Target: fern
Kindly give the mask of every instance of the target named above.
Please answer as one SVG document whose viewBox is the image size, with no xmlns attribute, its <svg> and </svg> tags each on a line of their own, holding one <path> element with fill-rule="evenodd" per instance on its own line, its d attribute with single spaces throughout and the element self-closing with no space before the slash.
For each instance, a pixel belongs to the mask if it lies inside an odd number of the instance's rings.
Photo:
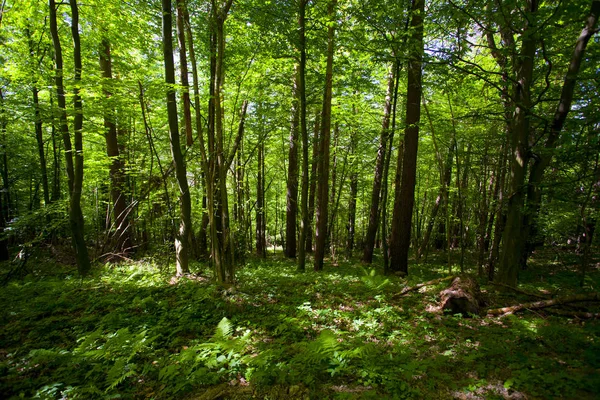
<svg viewBox="0 0 600 400">
<path fill-rule="evenodd" d="M 232 334 L 233 328 L 233 326 L 229 320 L 228 320 L 225 316 L 219 323 L 216 328 L 215 334 L 213 336 L 213 341 L 217 341 L 216 342 L 230 338 Z"/>
<path fill-rule="evenodd" d="M 368 272 L 363 266 L 362 270 L 364 275 L 360 277 L 361 280 L 369 290 L 378 293 L 382 292 L 386 286 L 388 286 L 390 283 L 389 279 L 378 275 L 376 269 L 372 269 Z"/>
</svg>

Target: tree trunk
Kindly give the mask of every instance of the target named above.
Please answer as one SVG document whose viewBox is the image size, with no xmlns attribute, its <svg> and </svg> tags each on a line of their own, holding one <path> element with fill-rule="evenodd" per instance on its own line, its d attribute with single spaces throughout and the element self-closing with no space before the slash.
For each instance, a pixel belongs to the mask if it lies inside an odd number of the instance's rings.
<svg viewBox="0 0 600 400">
<path fill-rule="evenodd" d="M 430 237 L 434 227 L 436 219 L 440 206 L 445 198 L 447 197 L 447 191 L 451 181 L 452 164 L 454 156 L 454 143 L 452 140 L 448 150 L 446 161 L 442 172 L 441 170 L 442 175 L 440 181 L 440 189 L 432 208 L 430 217 L 428 221 L 425 233 L 420 248 L 418 249 L 417 258 L 420 258 L 426 251 Z"/>
<path fill-rule="evenodd" d="M 262 258 L 266 258 L 266 236 L 265 227 L 266 227 L 264 211 L 264 193 L 265 189 L 264 180 L 264 141 L 261 141 L 258 148 L 258 164 L 257 187 L 256 214 L 256 251 L 258 256 Z"/>
<path fill-rule="evenodd" d="M 286 213 L 286 223 L 285 254 L 287 258 L 296 258 L 296 233 L 298 206 L 297 202 L 298 196 L 298 148 L 299 112 L 299 97 L 298 93 L 299 79 L 299 71 L 296 67 L 293 88 L 292 118 L 289 141 L 288 174 L 287 178 Z"/>
<path fill-rule="evenodd" d="M 348 219 L 346 227 L 346 234 L 347 238 L 346 247 L 346 258 L 350 259 L 352 256 L 355 241 L 356 221 L 356 210 L 358 191 L 358 176 L 356 154 L 358 145 L 358 136 L 357 129 L 352 129 L 350 133 L 350 149 L 349 151 L 352 162 L 351 168 L 349 194 L 348 213 Z M 356 107 L 353 105 L 353 113 L 355 117 L 357 114 Z"/>
<path fill-rule="evenodd" d="M 111 100 L 112 94 L 109 88 L 112 81 L 112 65 L 110 43 L 105 37 L 101 42 L 100 51 L 100 67 L 104 79 L 103 84 L 103 91 L 106 98 L 107 104 L 104 111 L 104 123 L 107 154 L 111 161 L 109 172 L 111 188 L 111 196 L 113 204 L 114 224 L 116 230 L 115 235 L 116 239 L 115 244 L 116 249 L 120 251 L 126 251 L 131 246 L 130 240 L 129 221 L 124 190 L 125 180 L 124 164 L 121 158 L 117 135 L 117 130 L 115 122 L 115 112 L 114 107 L 110 104 Z"/>
<path fill-rule="evenodd" d="M 320 147 L 318 165 L 318 179 L 315 246 L 314 271 L 320 271 L 323 269 L 323 263 L 328 235 L 327 229 L 328 221 L 329 162 L 330 144 L 331 116 L 332 89 L 333 71 L 334 42 L 335 36 L 335 13 L 337 0 L 330 0 L 328 4 L 328 18 L 330 22 L 328 29 L 328 42 L 326 70 L 322 112 L 321 116 Z"/>
<path fill-rule="evenodd" d="M 7 242 L 7 239 L 4 234 L 6 225 L 6 221 L 5 217 L 7 213 L 5 207 L 5 201 L 4 196 L 0 192 L 0 261 L 4 261 L 9 259 L 9 254 Z M 4 100 L 3 95 L 0 88 L 0 112 L 1 110 L 0 119 L 0 127 L 3 143 L 4 150 L 4 154 L 6 154 L 6 129 L 7 125 L 4 104 Z M 2 178 L 5 183 L 5 179 L 4 174 L 2 173 Z"/>
<path fill-rule="evenodd" d="M 2 187 L 2 192 L 0 196 L 4 197 L 0 211 L 2 214 L 5 222 L 10 221 L 11 217 L 11 209 L 10 186 L 8 176 L 8 162 L 6 129 L 8 124 L 6 117 L 6 112 L 4 104 L 4 96 L 0 87 L 0 102 L 2 114 L 2 118 L 0 122 L 0 130 L 2 141 L 2 159 L 1 172 L 3 184 Z"/>
<path fill-rule="evenodd" d="M 44 200 L 45 205 L 49 205 L 51 203 L 49 189 L 46 160 L 43 139 L 43 128 L 39 102 L 39 91 L 35 82 L 32 88 L 33 101 L 34 109 L 35 133 L 38 150 Z M 32 40 L 30 38 L 29 43 L 29 48 L 32 61 L 35 61 L 35 53 Z M 29 35 L 28 29 L 26 32 Z"/>
<path fill-rule="evenodd" d="M 181 95 L 181 99 L 184 117 L 184 122 L 186 137 L 186 142 L 187 146 L 191 146 L 193 142 L 192 123 L 190 105 L 189 84 L 186 48 L 185 31 L 185 18 L 187 11 L 186 0 L 176 0 L 177 2 L 176 6 L 177 16 L 176 20 L 178 41 L 182 91 Z"/>
<path fill-rule="evenodd" d="M 369 222 L 365 238 L 365 243 L 362 261 L 368 264 L 372 262 L 376 236 L 379 225 L 379 213 L 380 215 L 379 205 L 385 160 L 387 151 L 386 150 L 390 133 L 389 130 L 392 105 L 392 99 L 394 90 L 395 74 L 396 69 L 395 66 L 391 66 L 388 72 L 388 81 L 387 90 L 384 108 L 384 112 L 377 156 L 375 164 L 375 168 L 372 193 L 371 194 L 371 203 L 369 217 Z"/>
<path fill-rule="evenodd" d="M 495 264 L 498 258 L 500 243 L 505 224 L 504 200 L 505 186 L 507 168 L 506 163 L 507 159 L 508 145 L 506 139 L 502 145 L 501 157 L 498 163 L 497 176 L 494 191 L 493 203 L 487 235 L 488 239 L 492 236 L 492 225 L 493 225 L 493 240 L 491 240 L 487 262 L 487 270 L 488 278 L 491 282 L 494 278 L 495 270 Z M 496 221 L 494 225 L 494 220 Z"/>
<path fill-rule="evenodd" d="M 476 280 L 470 277 L 463 276 L 454 278 L 450 286 L 440 293 L 442 310 L 450 312 L 452 314 L 461 314 L 464 316 L 477 315 L 481 312 L 481 308 L 484 304 L 479 286 Z"/>
<path fill-rule="evenodd" d="M 538 6 L 538 0 L 531 0 L 525 13 L 527 22 L 522 35 L 522 43 L 520 53 L 515 63 L 516 80 L 513 86 L 513 99 L 515 103 L 515 109 L 509 137 L 510 141 L 512 158 L 510 162 L 511 170 L 510 196 L 508 202 L 507 217 L 502 239 L 503 244 L 497 281 L 510 286 L 516 286 L 519 267 L 524 248 L 524 242 L 523 211 L 525 195 L 525 179 L 527 166 L 529 159 L 528 141 L 530 128 L 531 88 L 537 40 L 536 28 L 534 21 Z"/>
<path fill-rule="evenodd" d="M 74 77 L 75 86 L 73 98 L 74 106 L 74 130 L 75 152 L 74 156 L 68 127 L 65 94 L 63 84 L 63 67 L 62 50 L 58 33 L 56 14 L 56 5 L 54 0 L 49 0 L 50 18 L 50 30 L 54 45 L 56 69 L 55 78 L 58 105 L 60 112 L 60 122 L 64 145 L 68 180 L 69 198 L 69 217 L 72 236 L 72 241 L 76 256 L 78 271 L 83 277 L 90 271 L 90 263 L 84 237 L 84 221 L 80 203 L 83 177 L 82 127 L 83 123 L 82 104 L 79 94 L 79 88 L 81 76 L 81 52 L 78 25 L 78 8 L 75 0 L 70 3 L 72 12 L 71 27 L 74 48 L 73 52 L 75 72 Z"/>
<path fill-rule="evenodd" d="M 578 74 L 583 61 L 587 45 L 591 37 L 597 32 L 595 28 L 600 14 L 600 1 L 594 0 L 591 3 L 591 8 L 584 27 L 577 40 L 564 81 L 559 102 L 556 108 L 544 147 L 535 158 L 530 171 L 527 189 L 527 203 L 524 226 L 525 230 L 524 237 L 527 243 L 522 260 L 522 266 L 526 265 L 527 257 L 536 248 L 537 234 L 537 221 L 540 208 L 542 195 L 540 186 L 545 170 L 549 166 L 553 156 L 553 152 L 571 107 Z"/>
<path fill-rule="evenodd" d="M 168 86 L 166 95 L 170 137 L 170 144 L 171 152 L 175 168 L 176 177 L 179 189 L 180 203 L 180 226 L 175 235 L 176 265 L 176 272 L 178 276 L 182 275 L 189 272 L 189 252 L 191 225 L 191 201 L 187 178 L 186 166 L 181 149 L 178 121 L 175 89 L 173 87 L 175 84 L 175 70 L 173 56 L 172 19 L 172 11 L 171 0 L 162 0 L 163 23 L 163 49 L 165 73 L 165 81 Z"/>
<path fill-rule="evenodd" d="M 310 253 L 313 252 L 313 233 L 312 225 L 314 217 L 315 208 L 316 188 L 318 169 L 317 170 L 319 155 L 319 149 L 320 137 L 319 133 L 320 129 L 320 115 L 317 114 L 315 121 L 313 140 L 312 158 L 311 165 L 310 186 L 309 190 L 308 221 L 306 241 L 306 251 Z"/>
<path fill-rule="evenodd" d="M 424 0 L 414 0 L 411 11 L 412 15 L 410 26 L 413 34 L 410 39 L 411 50 L 409 56 L 407 93 L 406 124 L 404 140 L 404 154 L 402 160 L 402 182 L 400 188 L 400 196 L 395 197 L 400 201 L 395 201 L 390 244 L 390 270 L 404 274 L 408 274 L 408 253 L 410 244 L 411 222 L 413 210 L 416 175 L 416 169 L 422 86 L 423 29 Z"/>
<path fill-rule="evenodd" d="M 397 59 L 394 64 L 394 72 L 395 78 L 393 98 L 392 113 L 391 129 L 389 133 L 389 144 L 385 158 L 383 174 L 383 181 L 381 193 L 381 205 L 380 209 L 381 219 L 381 234 L 384 239 L 382 243 L 384 270 L 385 275 L 389 273 L 389 257 L 388 234 L 388 209 L 389 187 L 389 172 L 391 161 L 393 145 L 396 127 L 397 104 L 400 74 L 400 64 Z M 399 147 L 399 152 L 403 151 L 404 142 L 400 142 Z"/>
<path fill-rule="evenodd" d="M 302 170 L 301 209 L 301 219 L 300 234 L 298 250 L 298 270 L 304 271 L 306 262 L 306 245 L 308 237 L 310 234 L 308 204 L 309 181 L 308 170 L 308 153 L 308 137 L 306 115 L 306 89 L 305 85 L 306 53 L 305 21 L 306 5 L 308 0 L 298 0 L 299 5 L 298 24 L 300 61 L 298 67 L 298 83 L 299 109 L 299 122 L 300 134 L 302 142 Z"/>
<path fill-rule="evenodd" d="M 202 174 L 203 179 L 202 214 L 201 224 L 198 236 L 198 254 L 200 258 L 204 259 L 208 258 L 207 245 L 208 247 L 207 233 L 207 229 L 209 222 L 209 217 L 207 211 L 207 190 L 208 168 L 206 150 L 204 136 L 202 126 L 202 118 L 200 104 L 199 81 L 198 75 L 197 62 L 195 54 L 193 36 L 187 7 L 183 6 L 183 12 L 184 24 L 187 35 L 189 54 L 192 67 L 192 72 L 194 96 L 194 105 L 196 133 L 198 138 L 201 156 Z"/>
<path fill-rule="evenodd" d="M 569 296 L 559 297 L 548 300 L 543 300 L 529 303 L 519 304 L 514 306 L 492 309 L 487 310 L 487 315 L 496 315 L 511 314 L 523 310 L 529 310 L 545 308 L 557 305 L 569 304 L 576 302 L 595 302 L 600 301 L 600 293 L 588 293 L 586 294 L 578 294 Z"/>
</svg>

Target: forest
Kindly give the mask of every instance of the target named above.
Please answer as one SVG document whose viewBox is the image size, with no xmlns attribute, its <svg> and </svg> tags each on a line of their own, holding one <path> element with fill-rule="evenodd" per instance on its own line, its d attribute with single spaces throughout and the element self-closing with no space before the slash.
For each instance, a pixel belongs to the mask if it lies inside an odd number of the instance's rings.
<svg viewBox="0 0 600 400">
<path fill-rule="evenodd" d="M 0 398 L 73 399 L 549 399 L 553 398 L 592 399 L 600 397 L 600 240 L 597 233 L 600 216 L 600 0 L 0 0 Z"/>
</svg>

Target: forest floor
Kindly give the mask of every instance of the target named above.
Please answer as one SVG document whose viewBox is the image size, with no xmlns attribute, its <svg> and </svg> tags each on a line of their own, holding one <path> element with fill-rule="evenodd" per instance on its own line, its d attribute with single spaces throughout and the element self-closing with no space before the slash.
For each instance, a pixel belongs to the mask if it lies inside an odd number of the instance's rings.
<svg viewBox="0 0 600 400">
<path fill-rule="evenodd" d="M 120 264 L 97 265 L 91 278 L 79 279 L 73 267 L 59 263 L 41 250 L 32 255 L 23 269 L 0 287 L 0 398 L 85 399 L 101 398 L 210 399 L 298 399 L 511 398 L 544 399 L 555 398 L 588 399 L 600 397 L 600 321 L 554 315 L 550 308 L 499 316 L 462 317 L 434 311 L 447 281 L 399 296 L 404 287 L 448 275 L 448 267 L 434 255 L 425 263 L 411 265 L 409 278 L 385 277 L 356 261 L 327 264 L 324 272 L 297 273 L 293 262 L 271 254 L 267 260 L 250 260 L 237 273 L 238 284 L 226 287 L 212 283 L 206 265 L 193 264 L 195 275 L 175 279 L 166 259 L 147 258 Z M 530 268 L 520 274 L 520 289 L 534 293 L 556 295 L 600 291 L 600 263 L 592 266 L 581 290 L 575 256 L 550 249 L 533 258 Z M 536 300 L 524 294 L 500 291 L 481 281 L 488 306 L 504 306 Z M 7 275 L 13 264 L 0 265 L 0 278 Z M 575 306 L 598 312 L 598 305 L 579 303 Z"/>
</svg>

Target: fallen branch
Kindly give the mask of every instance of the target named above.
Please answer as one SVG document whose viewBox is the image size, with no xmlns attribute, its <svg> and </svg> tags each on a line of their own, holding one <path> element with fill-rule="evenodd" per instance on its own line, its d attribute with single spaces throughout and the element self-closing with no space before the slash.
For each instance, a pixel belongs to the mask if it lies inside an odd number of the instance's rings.
<svg viewBox="0 0 600 400">
<path fill-rule="evenodd" d="M 550 313 L 562 316 L 581 319 L 595 319 L 600 318 L 600 313 L 584 312 L 560 310 L 551 309 L 553 310 L 548 310 Z"/>
<path fill-rule="evenodd" d="M 600 301 L 600 293 L 591 293 L 587 294 L 583 294 L 561 297 L 548 300 L 544 300 L 530 303 L 519 304 L 514 306 L 487 310 L 487 315 L 499 315 L 512 313 L 527 309 L 538 309 L 577 302 L 594 301 Z"/>
<path fill-rule="evenodd" d="M 507 288 L 517 293 L 523 294 L 529 296 L 538 298 L 543 299 L 548 299 L 549 295 L 544 295 L 533 293 L 528 292 L 502 283 L 491 282 L 493 286 L 498 286 L 502 287 Z"/>
<path fill-rule="evenodd" d="M 444 281 L 451 280 L 455 278 L 454 276 L 450 276 L 442 278 L 441 278 L 422 283 L 416 285 L 412 287 L 406 287 L 399 292 L 393 297 L 402 296 L 412 291 L 414 291 L 426 286 L 429 286 L 437 284 Z"/>
</svg>

